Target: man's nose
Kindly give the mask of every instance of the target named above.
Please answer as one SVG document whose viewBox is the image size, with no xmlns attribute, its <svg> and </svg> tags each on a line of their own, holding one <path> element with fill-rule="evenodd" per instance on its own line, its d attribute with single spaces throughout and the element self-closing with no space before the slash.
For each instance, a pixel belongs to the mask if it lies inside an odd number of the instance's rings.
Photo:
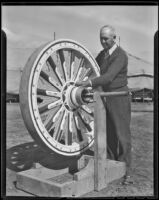
<svg viewBox="0 0 159 200">
<path fill-rule="evenodd" d="M 102 38 L 102 43 L 106 43 L 107 42 L 103 39 Z"/>
</svg>

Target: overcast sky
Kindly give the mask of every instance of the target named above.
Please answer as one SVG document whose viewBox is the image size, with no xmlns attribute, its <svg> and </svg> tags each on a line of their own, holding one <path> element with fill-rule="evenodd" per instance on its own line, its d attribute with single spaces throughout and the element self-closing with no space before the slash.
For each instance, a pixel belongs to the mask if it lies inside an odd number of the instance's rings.
<svg viewBox="0 0 159 200">
<path fill-rule="evenodd" d="M 2 28 L 6 31 L 8 39 L 17 47 L 33 47 L 38 46 L 42 43 L 53 40 L 54 32 L 56 32 L 56 39 L 65 38 L 76 40 L 82 44 L 95 55 L 102 49 L 99 38 L 99 31 L 100 27 L 107 24 L 111 24 L 116 28 L 117 36 L 117 44 L 119 35 L 120 37 L 120 43 L 123 48 L 130 53 L 136 56 L 144 59 L 153 63 L 153 55 L 154 35 L 158 28 L 158 6 L 112 6 L 104 5 L 100 6 L 94 5 L 91 6 L 2 6 Z"/>
</svg>

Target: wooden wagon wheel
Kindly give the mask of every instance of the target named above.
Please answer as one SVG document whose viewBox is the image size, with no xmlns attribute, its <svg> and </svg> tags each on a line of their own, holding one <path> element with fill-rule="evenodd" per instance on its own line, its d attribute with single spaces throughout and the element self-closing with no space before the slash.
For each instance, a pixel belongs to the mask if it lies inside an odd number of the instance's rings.
<svg viewBox="0 0 159 200">
<path fill-rule="evenodd" d="M 63 39 L 48 43 L 38 48 L 31 56 L 28 60 L 25 66 L 22 74 L 19 93 L 20 95 L 20 105 L 21 111 L 26 127 L 31 135 L 41 146 L 47 150 L 55 152 L 62 155 L 69 156 L 79 155 L 82 152 L 91 147 L 94 141 L 94 128 L 93 121 L 94 123 L 92 104 L 84 102 L 82 98 L 84 92 L 83 88 L 77 87 L 75 86 L 75 82 L 81 80 L 85 80 L 89 77 L 94 77 L 99 76 L 99 68 L 96 62 L 87 49 L 75 41 Z"/>
</svg>

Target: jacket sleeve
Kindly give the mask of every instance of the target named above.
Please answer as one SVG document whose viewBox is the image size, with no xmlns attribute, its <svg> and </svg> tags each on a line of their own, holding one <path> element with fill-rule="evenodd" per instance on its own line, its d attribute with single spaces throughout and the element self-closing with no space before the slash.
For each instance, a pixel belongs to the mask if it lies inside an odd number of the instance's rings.
<svg viewBox="0 0 159 200">
<path fill-rule="evenodd" d="M 106 73 L 102 75 L 91 80 L 92 82 L 92 86 L 93 88 L 99 86 L 106 86 L 110 84 L 122 69 L 126 64 L 128 58 L 127 58 L 126 54 L 122 53 L 115 58 L 115 59 L 110 65 Z"/>
</svg>

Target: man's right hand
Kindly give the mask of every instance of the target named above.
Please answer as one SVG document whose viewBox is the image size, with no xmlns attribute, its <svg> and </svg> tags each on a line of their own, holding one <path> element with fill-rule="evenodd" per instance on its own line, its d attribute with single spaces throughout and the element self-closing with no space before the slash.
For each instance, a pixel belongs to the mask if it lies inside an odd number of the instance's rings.
<svg viewBox="0 0 159 200">
<path fill-rule="evenodd" d="M 85 81 L 77 81 L 75 84 L 75 86 L 90 87 L 91 87 L 91 84 L 89 80 Z"/>
</svg>

